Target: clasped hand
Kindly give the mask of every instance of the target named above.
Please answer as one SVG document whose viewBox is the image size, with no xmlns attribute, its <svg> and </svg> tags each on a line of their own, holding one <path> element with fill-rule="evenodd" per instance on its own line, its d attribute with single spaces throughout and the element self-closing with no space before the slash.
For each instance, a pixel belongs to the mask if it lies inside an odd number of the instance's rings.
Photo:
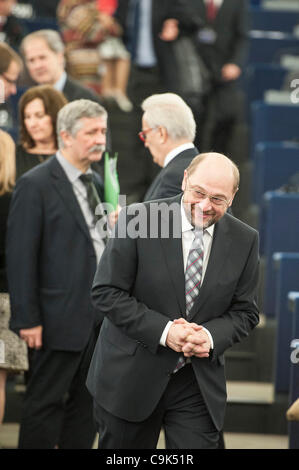
<svg viewBox="0 0 299 470">
<path fill-rule="evenodd" d="M 211 346 L 209 338 L 202 326 L 195 323 L 190 323 L 184 319 L 181 318 L 174 321 L 169 330 L 166 341 L 167 346 L 177 352 L 182 352 L 186 358 L 193 356 L 200 358 L 209 357 L 210 346 Z"/>
</svg>

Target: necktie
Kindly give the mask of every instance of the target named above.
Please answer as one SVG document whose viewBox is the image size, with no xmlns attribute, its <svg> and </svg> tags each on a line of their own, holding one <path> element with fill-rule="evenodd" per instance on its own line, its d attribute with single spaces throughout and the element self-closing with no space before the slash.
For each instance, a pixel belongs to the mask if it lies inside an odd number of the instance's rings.
<svg viewBox="0 0 299 470">
<path fill-rule="evenodd" d="M 215 0 L 207 0 L 206 3 L 206 15 L 207 19 L 209 22 L 213 22 L 216 16 L 217 10 L 215 3 Z"/>
<path fill-rule="evenodd" d="M 195 236 L 189 252 L 188 257 L 185 274 L 185 284 L 186 306 L 186 314 L 187 319 L 193 306 L 195 300 L 198 296 L 201 283 L 202 272 L 203 258 L 203 238 L 202 231 L 198 230 L 195 230 L 194 233 Z"/>
<path fill-rule="evenodd" d="M 92 174 L 81 174 L 79 178 L 84 184 L 87 190 L 87 198 L 89 206 L 95 221 L 96 217 L 95 212 L 96 208 L 100 203 L 101 201 L 98 194 L 95 186 L 93 182 L 93 178 Z"/>
<path fill-rule="evenodd" d="M 186 316 L 188 320 L 188 318 L 195 301 L 199 294 L 201 283 L 202 276 L 203 256 L 203 234 L 202 230 L 196 230 L 195 228 L 194 233 L 195 236 L 190 249 L 187 262 L 185 274 L 185 286 L 186 308 Z M 174 374 L 181 368 L 185 365 L 185 360 L 184 356 L 180 356 L 179 360 L 173 372 Z"/>
</svg>

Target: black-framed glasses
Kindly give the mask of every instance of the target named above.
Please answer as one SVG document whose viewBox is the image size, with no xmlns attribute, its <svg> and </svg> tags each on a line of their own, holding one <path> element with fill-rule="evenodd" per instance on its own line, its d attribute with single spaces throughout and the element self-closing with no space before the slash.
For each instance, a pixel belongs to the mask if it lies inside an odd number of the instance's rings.
<svg viewBox="0 0 299 470">
<path fill-rule="evenodd" d="M 185 191 L 188 191 L 192 193 L 193 200 L 197 202 L 201 202 L 207 198 L 209 198 L 210 202 L 214 205 L 219 206 L 223 206 L 221 207 L 228 206 L 230 205 L 232 199 L 228 200 L 225 197 L 219 196 L 210 195 L 207 193 L 198 188 L 190 186 L 190 187 L 185 189 Z M 189 183 L 189 178 L 187 175 L 187 183 Z"/>
<path fill-rule="evenodd" d="M 145 142 L 146 141 L 146 137 L 147 133 L 151 131 L 152 130 L 158 129 L 156 128 L 158 127 L 153 127 L 151 128 L 150 128 L 143 130 L 138 133 L 138 135 L 142 142 Z"/>
</svg>

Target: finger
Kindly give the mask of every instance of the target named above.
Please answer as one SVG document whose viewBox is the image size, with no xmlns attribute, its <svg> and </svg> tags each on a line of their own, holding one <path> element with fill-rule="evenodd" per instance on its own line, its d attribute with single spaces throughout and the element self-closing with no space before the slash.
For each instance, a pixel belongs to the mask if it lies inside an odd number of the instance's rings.
<svg viewBox="0 0 299 470">
<path fill-rule="evenodd" d="M 29 348 L 34 348 L 34 339 L 30 336 L 28 336 L 26 341 L 28 345 Z"/>
<path fill-rule="evenodd" d="M 183 318 L 180 318 L 176 319 L 173 321 L 175 325 L 176 324 L 187 324 L 188 322 Z"/>
</svg>

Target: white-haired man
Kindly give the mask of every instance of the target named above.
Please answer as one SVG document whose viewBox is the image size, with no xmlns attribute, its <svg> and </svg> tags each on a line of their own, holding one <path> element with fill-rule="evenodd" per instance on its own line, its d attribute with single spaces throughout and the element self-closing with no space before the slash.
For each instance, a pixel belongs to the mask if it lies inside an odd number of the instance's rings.
<svg viewBox="0 0 299 470">
<path fill-rule="evenodd" d="M 181 185 L 185 168 L 187 168 L 192 159 L 199 153 L 193 143 L 196 131 L 196 124 L 191 109 L 178 95 L 172 93 L 154 94 L 142 102 L 142 109 L 144 113 L 142 117 L 142 130 L 139 134 L 139 136 L 152 155 L 154 162 L 159 165 L 162 169 L 153 181 L 146 193 L 143 201 L 145 201 L 173 196 L 181 192 Z"/>
</svg>

